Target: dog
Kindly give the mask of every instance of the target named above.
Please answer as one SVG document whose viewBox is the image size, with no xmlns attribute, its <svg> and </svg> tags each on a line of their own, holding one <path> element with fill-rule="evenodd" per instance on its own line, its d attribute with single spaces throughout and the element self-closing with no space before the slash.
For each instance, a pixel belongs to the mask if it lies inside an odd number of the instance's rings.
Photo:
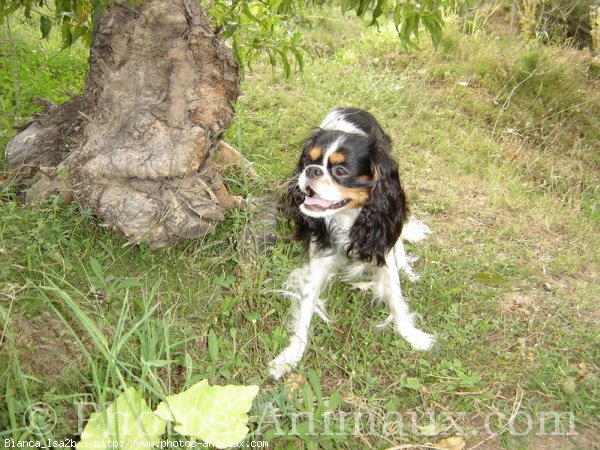
<svg viewBox="0 0 600 450">
<path fill-rule="evenodd" d="M 435 337 L 415 327 L 415 319 L 402 295 L 399 270 L 404 271 L 410 280 L 419 279 L 412 269 L 402 241 L 417 242 L 425 238 L 430 231 L 422 222 L 409 217 L 409 210 L 399 177 L 398 166 L 391 155 L 392 141 L 369 112 L 355 108 L 336 108 L 327 114 L 320 125 L 304 143 L 302 154 L 287 190 L 287 212 L 295 227 L 294 239 L 309 242 L 310 261 L 300 269 L 293 271 L 283 292 L 293 300 L 293 320 L 289 344 L 269 365 L 269 374 L 276 379 L 282 377 L 299 363 L 308 346 L 308 334 L 312 318 L 315 313 L 329 322 L 320 294 L 328 280 L 338 273 L 346 272 L 346 279 L 354 279 L 370 269 L 374 278 L 370 286 L 376 298 L 384 300 L 389 310 L 389 316 L 379 327 L 390 325 L 417 350 L 427 351 L 434 345 Z"/>
</svg>

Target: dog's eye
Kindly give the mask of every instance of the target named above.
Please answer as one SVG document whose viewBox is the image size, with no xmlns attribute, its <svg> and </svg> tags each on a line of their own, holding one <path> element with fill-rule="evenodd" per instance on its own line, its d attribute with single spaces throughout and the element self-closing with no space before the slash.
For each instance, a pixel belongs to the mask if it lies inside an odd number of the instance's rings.
<svg viewBox="0 0 600 450">
<path fill-rule="evenodd" d="M 334 175 L 341 177 L 347 176 L 348 175 L 348 171 L 343 167 L 339 166 L 336 166 L 333 170 Z"/>
</svg>

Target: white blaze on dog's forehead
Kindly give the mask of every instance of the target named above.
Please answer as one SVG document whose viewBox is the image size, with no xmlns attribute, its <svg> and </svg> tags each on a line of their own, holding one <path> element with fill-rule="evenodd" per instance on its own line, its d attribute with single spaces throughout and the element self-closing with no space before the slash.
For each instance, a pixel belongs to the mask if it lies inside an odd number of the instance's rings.
<svg viewBox="0 0 600 450">
<path fill-rule="evenodd" d="M 327 115 L 323 120 L 319 127 L 324 130 L 339 131 L 352 134 L 358 134 L 366 136 L 366 133 L 357 127 L 351 122 L 346 119 L 346 115 L 341 110 L 335 109 L 330 112 Z"/>
<path fill-rule="evenodd" d="M 340 149 L 341 143 L 342 145 L 343 140 L 342 138 L 338 138 L 328 146 L 325 152 L 322 163 L 323 167 L 327 167 L 328 161 L 330 156 L 335 152 Z"/>
</svg>

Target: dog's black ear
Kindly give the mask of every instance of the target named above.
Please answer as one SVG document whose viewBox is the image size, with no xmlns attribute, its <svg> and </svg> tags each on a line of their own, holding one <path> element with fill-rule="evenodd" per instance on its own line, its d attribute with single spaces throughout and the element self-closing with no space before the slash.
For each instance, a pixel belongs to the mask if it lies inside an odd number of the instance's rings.
<svg viewBox="0 0 600 450">
<path fill-rule="evenodd" d="M 348 256 L 367 262 L 374 262 L 379 266 L 385 265 L 385 254 L 393 248 L 400 236 L 404 222 L 408 215 L 408 208 L 403 190 L 400 182 L 397 163 L 392 158 L 389 151 L 391 141 L 388 136 L 384 134 L 386 140 L 376 139 L 371 152 L 371 160 L 374 182 L 369 199 L 362 209 L 350 231 L 350 244 L 348 248 Z"/>
<path fill-rule="evenodd" d="M 298 179 L 304 169 L 306 154 L 314 145 L 318 135 L 322 131 L 318 128 L 304 143 L 302 155 L 295 170 L 292 178 L 289 183 L 284 204 L 287 217 L 293 222 L 295 229 L 292 239 L 304 241 L 308 243 L 314 238 L 318 248 L 326 248 L 330 246 L 330 241 L 324 218 L 315 218 L 307 216 L 300 211 L 300 205 L 304 202 L 305 194 L 298 188 Z"/>
</svg>

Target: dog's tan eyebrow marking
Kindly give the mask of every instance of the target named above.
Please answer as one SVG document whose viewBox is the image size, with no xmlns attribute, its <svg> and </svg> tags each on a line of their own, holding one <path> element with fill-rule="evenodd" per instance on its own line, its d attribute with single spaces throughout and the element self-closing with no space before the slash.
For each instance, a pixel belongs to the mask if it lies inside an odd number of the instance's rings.
<svg viewBox="0 0 600 450">
<path fill-rule="evenodd" d="M 346 160 L 346 151 L 344 150 L 337 150 L 329 156 L 328 160 L 331 165 L 338 165 L 343 164 Z"/>
<path fill-rule="evenodd" d="M 321 157 L 323 153 L 322 149 L 319 147 L 314 147 L 309 150 L 308 155 L 311 160 L 314 161 L 318 160 Z"/>
</svg>

